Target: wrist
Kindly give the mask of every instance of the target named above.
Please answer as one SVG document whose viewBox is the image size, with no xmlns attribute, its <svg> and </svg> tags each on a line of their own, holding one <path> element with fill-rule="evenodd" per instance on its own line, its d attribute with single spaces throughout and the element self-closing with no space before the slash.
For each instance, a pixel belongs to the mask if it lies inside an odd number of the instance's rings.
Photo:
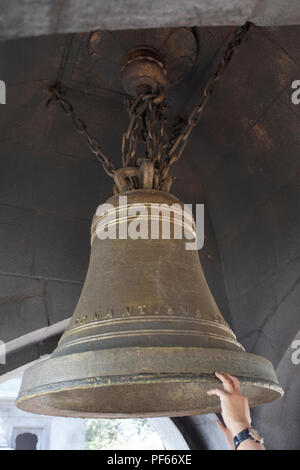
<svg viewBox="0 0 300 470">
<path fill-rule="evenodd" d="M 253 428 L 245 428 L 244 430 L 240 431 L 237 435 L 233 436 L 233 440 L 234 446 L 236 450 L 239 449 L 244 450 L 249 449 L 249 450 L 253 449 L 262 450 L 264 449 L 263 444 L 263 437 L 260 433 L 260 432 Z"/>
<path fill-rule="evenodd" d="M 244 420 L 246 421 L 241 421 L 233 423 L 232 424 L 229 428 L 230 431 L 233 437 L 235 436 L 244 430 L 247 429 L 251 428 L 251 423 L 248 422 L 250 421 Z"/>
</svg>

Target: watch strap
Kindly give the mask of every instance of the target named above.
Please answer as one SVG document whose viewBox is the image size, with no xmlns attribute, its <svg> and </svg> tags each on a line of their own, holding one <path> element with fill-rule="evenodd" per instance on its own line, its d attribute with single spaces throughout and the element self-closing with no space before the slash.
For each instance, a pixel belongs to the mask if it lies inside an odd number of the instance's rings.
<svg viewBox="0 0 300 470">
<path fill-rule="evenodd" d="M 233 440 L 235 449 L 236 451 L 238 447 L 244 440 L 250 439 L 256 442 L 260 442 L 258 441 L 256 441 L 250 433 L 249 428 L 248 428 L 246 429 L 245 429 L 236 435 Z"/>
</svg>

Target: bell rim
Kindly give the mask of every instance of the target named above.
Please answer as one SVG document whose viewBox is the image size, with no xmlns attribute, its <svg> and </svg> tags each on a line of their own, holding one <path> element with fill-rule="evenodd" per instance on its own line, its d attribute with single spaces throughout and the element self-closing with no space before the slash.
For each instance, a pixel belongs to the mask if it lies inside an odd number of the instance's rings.
<svg viewBox="0 0 300 470">
<path fill-rule="evenodd" d="M 220 411 L 220 405 L 218 400 L 204 406 L 200 402 L 198 407 L 186 407 L 175 410 L 171 408 L 157 411 L 146 410 L 142 412 L 133 411 L 129 413 L 118 410 L 108 412 L 63 409 L 51 406 L 51 401 L 59 399 L 59 394 L 65 393 L 65 397 L 75 393 L 95 392 L 99 394 L 99 399 L 101 403 L 101 396 L 107 392 L 103 389 L 113 392 L 126 390 L 126 394 L 138 386 L 141 392 L 143 386 L 159 387 L 164 385 L 168 390 L 183 385 L 189 389 L 199 389 L 199 396 L 204 397 L 204 389 L 213 388 L 221 384 L 212 373 L 198 371 L 165 373 L 152 371 L 147 373 L 133 373 L 117 375 L 100 375 L 92 377 L 85 377 L 69 380 L 51 382 L 45 383 L 45 378 L 42 373 L 39 379 L 39 385 L 26 387 L 26 375 L 30 374 L 36 377 L 37 370 L 42 364 L 53 371 L 58 359 L 67 369 L 69 363 L 77 359 L 69 356 L 79 356 L 77 353 L 55 358 L 49 358 L 33 365 L 24 373 L 25 386 L 22 385 L 16 404 L 22 410 L 41 414 L 61 416 L 96 418 L 122 418 L 171 416 L 186 416 Z M 171 349 L 177 350 L 173 361 L 174 365 L 180 355 L 188 358 L 196 353 L 200 357 L 204 350 L 206 354 L 221 354 L 225 357 L 223 366 L 226 362 L 226 357 L 233 353 L 235 355 L 246 356 L 252 364 L 256 363 L 265 370 L 265 374 L 261 373 L 261 377 L 244 374 L 234 373 L 240 381 L 242 390 L 245 389 L 251 407 L 271 402 L 283 396 L 283 391 L 277 381 L 274 369 L 270 361 L 257 355 L 229 350 L 219 350 L 213 349 L 176 347 Z M 128 351 L 134 355 L 147 352 L 151 355 L 152 349 L 161 349 L 157 353 L 165 352 L 168 356 L 167 347 L 160 348 L 127 348 L 136 351 Z M 231 373 L 233 368 L 222 367 L 221 371 Z M 241 365 L 246 357 L 240 357 Z M 100 355 L 108 352 L 99 350 Z M 84 352 L 83 355 L 89 355 L 89 352 Z M 86 359 L 92 359 L 90 354 Z M 254 393 L 255 400 L 251 398 Z"/>
<path fill-rule="evenodd" d="M 219 404 L 207 405 L 204 407 L 182 409 L 177 411 L 171 410 L 166 410 L 154 412 L 147 411 L 139 413 L 103 412 L 71 411 L 73 410 L 55 408 L 50 406 L 42 411 L 36 408 L 32 411 L 30 409 L 30 401 L 35 399 L 39 400 L 43 395 L 50 395 L 61 392 L 61 390 L 46 391 L 18 398 L 16 403 L 19 408 L 25 411 L 46 415 L 53 416 L 85 418 L 89 419 L 94 418 L 137 418 L 160 417 L 174 417 L 187 416 L 211 413 L 217 413 L 221 412 L 221 408 Z M 269 403 L 283 396 L 283 391 L 280 386 L 272 382 L 262 381 L 252 381 L 238 377 L 242 389 L 244 384 L 251 385 L 273 392 L 272 398 L 254 402 L 249 401 L 250 408 Z M 177 383 L 189 383 L 191 379 L 200 384 L 208 381 L 207 374 L 199 374 L 198 378 L 194 375 L 190 378 L 185 378 L 181 376 L 170 378 L 166 378 L 164 382 L 160 377 L 158 381 L 159 386 L 163 383 L 169 384 L 172 382 Z M 137 381 L 132 381 L 132 376 L 128 376 L 128 383 L 116 384 L 101 384 L 100 387 L 110 387 L 126 385 L 133 386 L 137 385 Z M 75 390 L 79 392 L 82 390 L 90 388 L 90 383 L 85 385 L 78 383 L 78 387 L 74 386 L 69 388 L 65 387 L 62 391 L 66 392 Z M 211 374 L 210 378 L 211 388 L 215 388 L 215 386 L 220 386 L 220 384 Z M 99 387 L 97 380 L 99 378 L 95 378 L 96 388 Z M 143 379 L 138 382 L 143 385 Z M 149 378 L 145 378 L 145 384 Z M 29 403 L 29 408 L 25 405 Z"/>
</svg>

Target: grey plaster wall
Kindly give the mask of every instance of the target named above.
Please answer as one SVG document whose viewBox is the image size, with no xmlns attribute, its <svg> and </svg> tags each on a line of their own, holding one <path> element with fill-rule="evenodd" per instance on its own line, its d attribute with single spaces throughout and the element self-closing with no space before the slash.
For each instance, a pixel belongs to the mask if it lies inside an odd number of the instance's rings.
<svg viewBox="0 0 300 470">
<path fill-rule="evenodd" d="M 254 420 L 257 414 L 258 427 L 263 426 L 269 447 L 285 449 L 299 448 L 299 429 L 300 415 L 294 399 L 298 389 L 299 365 L 291 367 L 290 345 L 300 327 L 300 162 L 299 158 L 300 144 L 299 106 L 291 103 L 291 84 L 300 74 L 300 58 L 298 46 L 294 48 L 290 31 L 271 29 L 252 31 L 243 49 L 231 66 L 228 79 L 223 80 L 194 135 L 194 143 L 201 157 L 192 161 L 201 176 L 208 207 L 217 239 L 230 311 L 232 327 L 247 351 L 265 356 L 278 368 L 280 380 L 287 393 L 286 399 L 253 412 Z M 281 44 L 281 51 L 276 52 L 277 44 Z"/>
<path fill-rule="evenodd" d="M 170 0 L 166 1 L 156 0 L 128 0 L 124 1 L 114 0 L 53 0 L 2 0 L 0 12 L 0 39 L 58 33 L 88 31 L 98 29 L 107 29 L 111 30 L 124 29 L 150 28 L 184 26 L 240 25 L 249 20 L 259 25 L 280 25 L 299 24 L 300 20 L 299 0 L 246 0 L 242 1 L 238 0 Z"/>
<path fill-rule="evenodd" d="M 299 400 L 300 392 L 299 356 L 300 330 L 287 349 L 280 362 L 277 369 L 277 375 L 285 391 L 285 396 L 279 401 L 273 403 L 266 407 L 261 407 L 256 411 L 255 420 L 255 424 L 261 429 L 265 436 L 266 446 L 270 449 L 278 450 L 283 449 L 299 450 L 300 434 L 299 420 L 300 414 L 300 404 Z M 297 340 L 297 352 L 294 344 Z M 296 352 L 296 361 L 292 359 Z"/>
</svg>

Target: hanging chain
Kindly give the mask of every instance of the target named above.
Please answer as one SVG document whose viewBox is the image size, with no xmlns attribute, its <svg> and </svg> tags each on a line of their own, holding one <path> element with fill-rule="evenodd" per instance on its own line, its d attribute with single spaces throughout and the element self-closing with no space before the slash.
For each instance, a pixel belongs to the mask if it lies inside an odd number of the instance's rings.
<svg viewBox="0 0 300 470">
<path fill-rule="evenodd" d="M 103 151 L 97 139 L 91 136 L 84 121 L 77 116 L 72 105 L 65 97 L 61 86 L 58 82 L 50 88 L 50 97 L 47 104 L 49 105 L 53 98 L 57 100 L 65 114 L 71 118 L 78 133 L 83 134 L 91 151 L 97 158 L 102 165 L 104 170 L 109 176 L 114 177 L 114 173 L 116 169 L 115 165 L 108 158 Z"/>
<path fill-rule="evenodd" d="M 159 168 L 162 161 L 166 158 L 166 154 L 168 145 L 168 139 L 166 133 L 166 119 L 164 116 L 166 109 L 166 104 L 163 92 L 153 93 L 148 91 L 140 93 L 134 100 L 129 102 L 128 111 L 130 118 L 128 129 L 123 135 L 122 142 L 122 161 L 123 167 L 130 166 L 137 166 L 137 155 L 138 147 L 141 143 L 145 146 L 146 152 L 145 156 L 153 162 L 155 167 Z"/>
<path fill-rule="evenodd" d="M 137 97 L 128 103 L 128 110 L 130 119 L 127 131 L 123 134 L 122 143 L 122 167 L 138 167 L 141 159 L 137 157 L 140 145 L 144 145 L 146 152 L 145 158 L 152 161 L 158 179 L 155 187 L 160 188 L 168 176 L 171 167 L 182 155 L 193 129 L 199 122 L 202 112 L 205 107 L 217 84 L 230 62 L 238 47 L 242 42 L 252 23 L 248 22 L 241 26 L 236 28 L 231 39 L 225 49 L 220 62 L 215 73 L 211 76 L 206 85 L 199 103 L 192 111 L 186 121 L 179 118 L 173 127 L 172 137 L 168 138 L 166 131 L 166 119 L 164 115 L 166 108 L 164 92 L 160 90 L 156 94 L 148 90 L 140 90 Z M 57 100 L 66 115 L 71 117 L 77 132 L 84 135 L 90 149 L 96 156 L 102 165 L 105 172 L 111 177 L 115 178 L 116 167 L 108 158 L 103 151 L 98 141 L 90 134 L 84 121 L 77 116 L 71 103 L 67 100 L 60 84 L 56 83 L 50 90 L 51 96 L 47 103 L 49 104 L 53 98 Z"/>
<path fill-rule="evenodd" d="M 237 49 L 245 37 L 251 25 L 250 21 L 245 23 L 245 24 L 236 28 L 231 39 L 225 49 L 220 62 L 215 73 L 209 79 L 205 87 L 199 103 L 191 112 L 186 122 L 179 122 L 179 125 L 170 140 L 171 145 L 168 151 L 168 160 L 162 172 L 162 180 L 166 177 L 169 172 L 171 166 L 178 160 L 179 160 L 187 144 L 193 129 L 199 122 L 202 113 L 210 97 L 214 91 L 217 84 L 226 69 Z"/>
</svg>

